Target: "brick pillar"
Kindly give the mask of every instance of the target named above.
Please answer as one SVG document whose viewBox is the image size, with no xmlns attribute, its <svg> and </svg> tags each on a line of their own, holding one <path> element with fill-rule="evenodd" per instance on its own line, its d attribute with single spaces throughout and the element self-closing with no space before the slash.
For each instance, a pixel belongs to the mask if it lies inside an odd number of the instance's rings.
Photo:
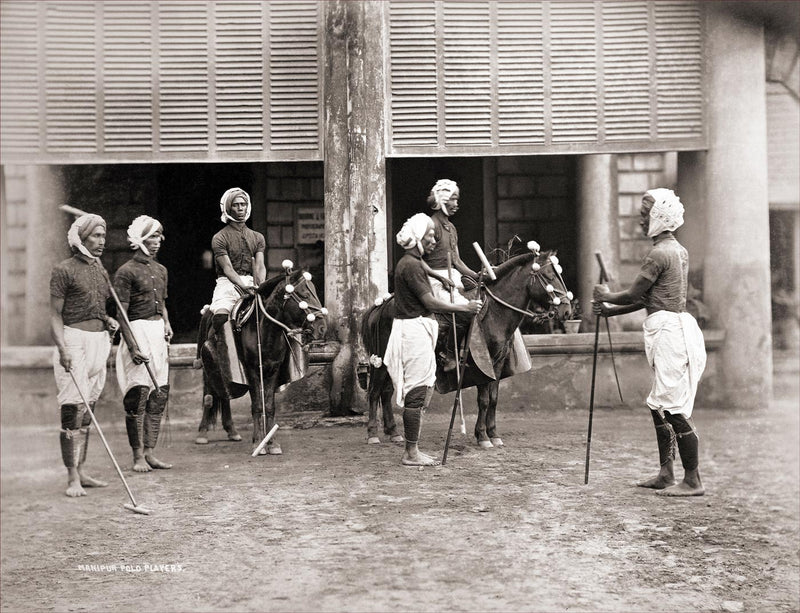
<svg viewBox="0 0 800 613">
<path fill-rule="evenodd" d="M 331 332 L 342 345 L 332 365 L 331 414 L 344 416 L 352 409 L 364 409 L 367 400 L 357 385 L 356 367 L 360 357 L 364 358 L 359 337 L 361 316 L 377 297 L 387 291 L 386 205 L 386 173 L 384 153 L 384 62 L 383 41 L 385 4 L 378 1 L 336 1 L 324 3 L 326 27 L 325 112 L 324 188 L 325 196 L 325 297 Z"/>
<path fill-rule="evenodd" d="M 772 379 L 769 241 L 764 33 L 762 25 L 735 17 L 727 7 L 728 3 L 707 3 L 707 59 L 709 65 L 707 85 L 708 149 L 705 178 L 707 192 L 706 243 L 704 278 L 704 298 L 711 311 L 712 324 L 726 329 L 726 339 L 721 352 L 721 374 L 727 402 L 737 408 L 765 407 L 771 397 Z"/>
<path fill-rule="evenodd" d="M 616 156 L 605 154 L 579 156 L 577 169 L 579 216 L 579 239 L 578 243 L 579 279 L 578 295 L 584 316 L 581 330 L 587 331 L 594 328 L 595 318 L 592 314 L 591 300 L 593 287 L 599 280 L 599 267 L 595 255 L 597 251 L 601 253 L 607 270 L 612 279 L 618 278 L 619 262 L 619 232 L 617 218 L 617 202 L 618 196 L 616 162 Z M 608 321 L 614 325 L 613 318 Z"/>
</svg>

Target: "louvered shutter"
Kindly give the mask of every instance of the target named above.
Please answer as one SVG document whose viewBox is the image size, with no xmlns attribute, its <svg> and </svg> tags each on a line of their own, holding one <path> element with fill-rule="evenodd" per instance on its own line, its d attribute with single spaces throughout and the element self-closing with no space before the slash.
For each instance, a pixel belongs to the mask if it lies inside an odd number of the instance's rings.
<svg viewBox="0 0 800 613">
<path fill-rule="evenodd" d="M 321 92 L 320 81 L 321 67 L 319 63 L 319 4 L 315 2 L 273 2 L 269 4 L 270 58 L 269 62 L 270 104 L 270 142 L 273 150 L 319 151 L 321 145 L 320 132 L 320 104 Z"/>
<path fill-rule="evenodd" d="M 36 2 L 0 2 L 0 23 L 3 27 L 0 42 L 0 118 L 2 152 L 10 156 L 25 156 L 38 151 L 40 147 L 39 86 L 40 81 L 38 55 L 38 22 Z"/>
<path fill-rule="evenodd" d="M 95 163 L 148 161 L 321 160 L 321 74 L 320 5 L 316 2 L 269 2 L 262 0 L 211 2 L 195 0 L 22 2 L 3 0 L 0 37 L 2 52 L 0 145 L 4 162 L 57 163 Z"/>
<path fill-rule="evenodd" d="M 692 1 L 514 2 L 485 0 L 472 2 L 438 1 L 419 5 L 393 0 L 389 12 L 389 59 L 388 116 L 391 123 L 387 155 L 460 155 L 623 152 L 628 151 L 702 149 L 706 147 L 703 100 L 703 31 L 701 3 Z"/>
</svg>

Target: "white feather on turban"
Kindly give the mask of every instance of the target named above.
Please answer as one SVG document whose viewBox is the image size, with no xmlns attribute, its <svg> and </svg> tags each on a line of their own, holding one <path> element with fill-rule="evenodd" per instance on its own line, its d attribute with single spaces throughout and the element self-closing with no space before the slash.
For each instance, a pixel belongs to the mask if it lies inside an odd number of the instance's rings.
<svg viewBox="0 0 800 613">
<path fill-rule="evenodd" d="M 654 237 L 665 231 L 673 231 L 684 224 L 684 207 L 679 198 L 672 190 L 664 188 L 658 188 L 646 191 L 646 194 L 653 198 L 654 202 L 649 215 L 650 223 L 649 221 L 648 237 Z"/>
<path fill-rule="evenodd" d="M 134 219 L 127 230 L 127 237 L 132 249 L 139 249 L 146 255 L 151 255 L 149 251 L 144 244 L 145 241 L 158 231 L 163 230 L 163 226 L 158 220 L 146 215 L 141 215 Z"/>
<path fill-rule="evenodd" d="M 85 256 L 93 260 L 96 259 L 84 246 L 83 242 L 94 230 L 99 224 L 106 228 L 106 222 L 101 216 L 94 214 L 85 214 L 78 217 L 72 224 L 67 233 L 68 244 L 73 250 L 77 250 Z"/>
<path fill-rule="evenodd" d="M 442 210 L 445 214 L 449 216 L 447 209 L 444 205 L 449 201 L 453 194 L 459 190 L 458 185 L 454 181 L 447 179 L 442 179 L 437 181 L 431 190 L 431 194 L 433 201 L 430 206 L 434 210 Z"/>
<path fill-rule="evenodd" d="M 244 221 L 250 218 L 251 210 L 251 202 L 249 194 L 242 189 L 235 186 L 234 188 L 228 189 L 223 195 L 220 201 L 221 219 L 222 223 L 228 223 L 228 221 L 239 221 L 230 216 L 230 208 L 236 196 L 242 195 L 245 198 L 247 205 L 246 215 Z"/>
<path fill-rule="evenodd" d="M 433 228 L 433 221 L 429 216 L 423 213 L 417 213 L 406 221 L 396 236 L 397 243 L 405 249 L 409 249 L 416 246 L 420 253 L 420 255 L 424 255 L 424 250 L 420 242 L 430 228 Z"/>
</svg>

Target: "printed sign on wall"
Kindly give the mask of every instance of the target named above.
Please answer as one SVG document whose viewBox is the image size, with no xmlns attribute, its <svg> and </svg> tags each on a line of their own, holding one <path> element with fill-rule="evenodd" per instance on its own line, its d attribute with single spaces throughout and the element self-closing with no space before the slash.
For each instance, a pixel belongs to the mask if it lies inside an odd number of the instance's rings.
<svg viewBox="0 0 800 613">
<path fill-rule="evenodd" d="M 297 244 L 314 244 L 318 241 L 324 241 L 324 209 L 319 207 L 302 207 L 297 209 Z"/>
</svg>

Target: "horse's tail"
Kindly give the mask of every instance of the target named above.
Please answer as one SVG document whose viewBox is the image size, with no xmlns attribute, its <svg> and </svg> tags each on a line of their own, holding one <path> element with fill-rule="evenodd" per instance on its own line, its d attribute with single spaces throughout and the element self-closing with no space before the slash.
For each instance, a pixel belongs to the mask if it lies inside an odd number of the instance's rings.
<svg viewBox="0 0 800 613">
<path fill-rule="evenodd" d="M 365 313 L 362 319 L 360 332 L 362 341 L 366 349 L 370 354 L 383 355 L 385 351 L 391 329 L 391 323 L 394 316 L 393 301 L 387 300 L 379 304 L 371 306 Z"/>
</svg>

